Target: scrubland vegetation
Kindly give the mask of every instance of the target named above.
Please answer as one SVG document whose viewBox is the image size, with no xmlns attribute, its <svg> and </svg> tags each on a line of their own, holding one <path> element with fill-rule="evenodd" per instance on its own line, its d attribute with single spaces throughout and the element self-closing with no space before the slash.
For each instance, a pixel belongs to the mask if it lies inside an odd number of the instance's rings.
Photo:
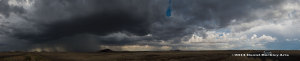
<svg viewBox="0 0 300 61">
<path fill-rule="evenodd" d="M 207 50 L 205 51 L 145 51 L 133 52 L 125 51 L 97 52 L 4 52 L 0 53 L 0 61 L 282 61 L 286 60 L 291 61 L 298 61 L 297 58 L 300 58 L 300 51 L 285 51 L 273 50 L 272 53 L 282 53 L 291 54 L 291 56 L 289 57 L 281 57 L 277 58 L 271 57 L 244 57 L 246 56 L 241 57 L 231 56 L 231 54 L 242 53 L 260 53 L 264 51 L 262 50 L 227 50 L 229 51 L 221 50 Z"/>
</svg>

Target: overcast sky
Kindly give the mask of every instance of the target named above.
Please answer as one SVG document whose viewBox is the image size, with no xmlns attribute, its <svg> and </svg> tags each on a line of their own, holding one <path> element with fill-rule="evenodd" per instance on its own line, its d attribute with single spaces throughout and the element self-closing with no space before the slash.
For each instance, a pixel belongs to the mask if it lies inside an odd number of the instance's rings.
<svg viewBox="0 0 300 61">
<path fill-rule="evenodd" d="M 261 49 L 273 49 L 296 50 L 300 49 L 300 21 L 300 8 L 298 0 L 172 0 L 172 9 L 171 16 L 166 16 L 166 12 L 169 4 L 169 0 L 0 0 L 0 51 L 71 51 L 82 52 L 95 51 L 108 48 L 113 50 L 124 51 L 150 51 L 181 50 L 238 50 Z"/>
</svg>

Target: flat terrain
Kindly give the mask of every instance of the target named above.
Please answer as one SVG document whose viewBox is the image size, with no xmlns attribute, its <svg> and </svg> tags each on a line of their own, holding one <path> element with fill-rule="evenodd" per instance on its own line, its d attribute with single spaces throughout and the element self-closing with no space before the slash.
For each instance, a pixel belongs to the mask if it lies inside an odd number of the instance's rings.
<svg viewBox="0 0 300 61">
<path fill-rule="evenodd" d="M 0 55 L 0 61 L 299 61 L 300 55 L 300 51 L 292 50 L 271 50 L 272 53 L 277 54 L 289 54 L 288 58 L 283 56 L 281 57 L 266 57 L 256 56 L 252 57 L 242 56 L 232 56 L 232 54 L 238 54 L 257 53 L 261 53 L 264 51 L 262 50 L 206 50 L 204 51 L 149 51 L 129 52 L 124 51 L 112 52 L 62 52 L 1 52 Z"/>
</svg>

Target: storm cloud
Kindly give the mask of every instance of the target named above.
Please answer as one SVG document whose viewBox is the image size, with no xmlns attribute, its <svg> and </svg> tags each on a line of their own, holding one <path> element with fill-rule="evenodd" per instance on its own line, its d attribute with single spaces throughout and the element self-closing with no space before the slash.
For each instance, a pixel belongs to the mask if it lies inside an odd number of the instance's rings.
<svg viewBox="0 0 300 61">
<path fill-rule="evenodd" d="M 167 42 L 172 44 L 176 44 L 187 41 L 195 33 L 199 33 L 198 36 L 206 37 L 205 31 L 210 30 L 214 30 L 224 28 L 232 24 L 232 20 L 237 20 L 234 24 L 254 21 L 252 20 L 259 18 L 250 14 L 255 10 L 272 8 L 281 5 L 282 0 L 173 0 L 173 9 L 172 16 L 169 17 L 165 15 L 166 10 L 168 6 L 168 0 L 27 0 L 29 1 L 0 0 L 1 4 L 0 13 L 6 17 L 1 19 L 0 21 L 8 21 L 9 23 L 0 22 L 1 28 L 0 35 L 11 38 L 14 42 L 23 41 L 27 41 L 22 44 L 24 48 L 19 49 L 17 48 L 13 50 L 28 50 L 36 48 L 50 48 L 54 49 L 57 47 L 63 48 L 68 51 L 94 51 L 98 50 L 100 45 L 116 46 L 133 45 L 140 45 L 163 46 L 165 45 L 160 42 Z M 0 46 L 10 47 L 12 46 L 6 44 L 15 44 L 13 43 L 6 43 L 3 42 L 11 41 L 6 38 L 0 38 L 7 41 L 0 42 Z M 167 45 L 174 49 L 178 49 L 176 45 Z M 32 2 L 28 6 L 22 6 L 22 4 L 29 4 L 28 2 Z M 7 3 L 10 1 L 14 1 L 9 4 Z M 12 49 L 4 49 L 8 51 Z"/>
</svg>

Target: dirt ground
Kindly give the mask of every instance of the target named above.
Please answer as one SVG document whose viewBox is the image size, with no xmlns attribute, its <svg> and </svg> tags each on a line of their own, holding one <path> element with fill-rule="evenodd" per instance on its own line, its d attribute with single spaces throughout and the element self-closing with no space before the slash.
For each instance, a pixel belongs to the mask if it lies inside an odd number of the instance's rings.
<svg viewBox="0 0 300 61">
<path fill-rule="evenodd" d="M 250 56 L 252 57 L 246 56 L 232 56 L 232 54 L 262 53 L 264 51 L 262 50 L 207 50 L 203 51 L 139 51 L 131 52 L 127 51 L 101 52 L 1 52 L 0 55 L 0 61 L 299 61 L 300 55 L 300 49 L 299 51 L 293 50 L 271 50 L 272 53 L 277 54 L 275 53 L 282 54 L 289 54 L 289 56 L 270 57 L 260 56 Z"/>
</svg>

